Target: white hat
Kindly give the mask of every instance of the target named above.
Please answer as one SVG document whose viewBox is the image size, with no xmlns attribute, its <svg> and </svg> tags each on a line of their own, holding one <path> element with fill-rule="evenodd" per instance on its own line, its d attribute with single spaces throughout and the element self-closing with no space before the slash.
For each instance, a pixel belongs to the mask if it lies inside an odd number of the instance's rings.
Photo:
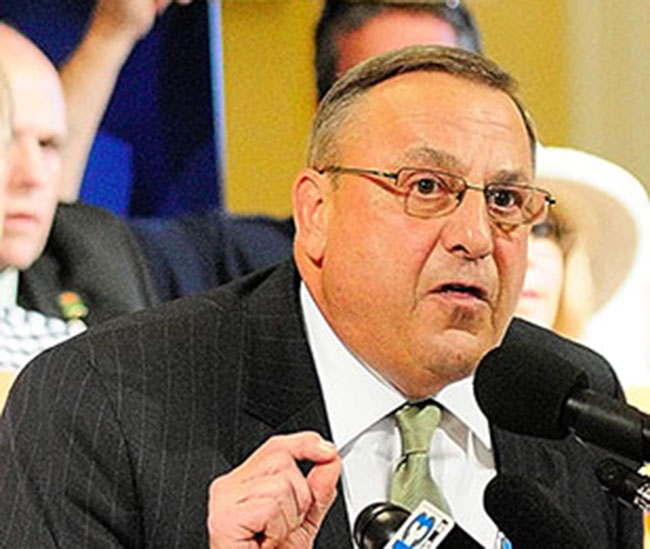
<svg viewBox="0 0 650 549">
<path fill-rule="evenodd" d="M 567 219 L 583 239 L 590 260 L 594 286 L 595 309 L 601 308 L 612 296 L 630 272 L 646 244 L 650 210 L 647 192 L 636 178 L 623 168 L 599 157 L 571 148 L 538 146 L 536 160 L 537 185 L 550 190 L 557 202 L 555 207 L 560 217 Z"/>
</svg>

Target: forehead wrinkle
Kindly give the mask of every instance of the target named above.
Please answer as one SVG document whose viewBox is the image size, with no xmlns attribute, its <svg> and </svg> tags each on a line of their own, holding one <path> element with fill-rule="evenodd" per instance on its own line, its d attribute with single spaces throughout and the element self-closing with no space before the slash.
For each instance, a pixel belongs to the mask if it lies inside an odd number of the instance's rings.
<svg viewBox="0 0 650 549">
<path fill-rule="evenodd" d="M 464 163 L 456 156 L 448 152 L 428 146 L 418 146 L 407 149 L 398 161 L 399 165 L 396 168 L 407 166 L 440 168 L 448 170 L 460 175 L 465 173 Z M 504 169 L 500 169 L 495 174 L 488 177 L 485 184 L 520 184 L 525 183 L 530 184 L 531 180 L 526 171 L 522 169 L 516 169 L 512 170 Z"/>
</svg>

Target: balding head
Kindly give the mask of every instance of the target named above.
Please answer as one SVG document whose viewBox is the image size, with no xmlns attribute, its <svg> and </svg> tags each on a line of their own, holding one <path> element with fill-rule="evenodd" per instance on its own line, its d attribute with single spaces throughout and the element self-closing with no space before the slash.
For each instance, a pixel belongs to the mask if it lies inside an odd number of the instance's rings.
<svg viewBox="0 0 650 549">
<path fill-rule="evenodd" d="M 31 41 L 17 30 L 9 25 L 5 23 L 0 22 L 0 43 L 2 47 L 0 50 L 0 61 L 6 73 L 14 75 L 19 71 L 24 73 L 33 72 L 37 70 L 47 75 L 56 82 L 56 86 L 61 90 L 58 74 L 55 68 L 44 53 Z"/>
<path fill-rule="evenodd" d="M 25 270 L 38 258 L 45 245 L 51 226 L 59 192 L 61 172 L 61 146 L 66 134 L 66 116 L 63 90 L 56 70 L 46 56 L 29 40 L 10 26 L 0 23 L 0 64 L 5 72 L 13 100 L 13 141 L 8 160 L 8 178 L 5 196 L 4 238 L 0 246 L 0 268 L 12 266 Z"/>
</svg>

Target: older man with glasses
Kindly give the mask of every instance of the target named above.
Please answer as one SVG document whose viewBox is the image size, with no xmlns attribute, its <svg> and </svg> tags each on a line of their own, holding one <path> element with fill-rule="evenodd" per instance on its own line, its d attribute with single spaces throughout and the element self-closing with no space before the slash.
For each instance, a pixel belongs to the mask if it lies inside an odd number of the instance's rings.
<svg viewBox="0 0 650 549">
<path fill-rule="evenodd" d="M 571 516 L 593 547 L 639 547 L 641 522 L 639 514 L 621 509 L 599 486 L 592 469 L 594 457 L 573 437 L 554 442 L 503 432 L 482 416 L 472 392 L 471 377 L 480 360 L 492 348 L 516 339 L 571 357 L 592 376 L 597 390 L 618 397 L 621 391 L 609 366 L 592 353 L 545 330 L 511 318 L 524 280 L 530 223 L 542 219 L 552 198 L 545 190 L 532 187 L 535 135 L 507 74 L 492 62 L 460 50 L 432 46 L 407 48 L 372 59 L 347 73 L 322 100 L 314 125 L 307 166 L 297 174 L 292 192 L 296 230 L 293 261 L 210 292 L 104 325 L 39 357 L 21 376 L 9 400 L 0 431 L 0 456 L 4 471 L 0 544 L 25 547 L 79 547 L 352 548 L 351 524 L 368 504 L 390 500 L 408 509 L 424 497 L 449 514 L 484 547 L 506 543 L 481 504 L 484 489 L 497 472 L 525 474 L 544 482 L 568 521 Z"/>
</svg>

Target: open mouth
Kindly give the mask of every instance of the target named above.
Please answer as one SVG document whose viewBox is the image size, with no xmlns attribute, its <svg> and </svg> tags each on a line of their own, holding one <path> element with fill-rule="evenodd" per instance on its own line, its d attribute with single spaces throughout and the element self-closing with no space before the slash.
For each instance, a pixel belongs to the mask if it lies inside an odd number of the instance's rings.
<svg viewBox="0 0 650 549">
<path fill-rule="evenodd" d="M 436 289 L 436 293 L 445 293 L 476 298 L 483 301 L 487 301 L 487 294 L 485 290 L 477 286 L 454 283 L 449 283 L 441 286 Z"/>
</svg>

